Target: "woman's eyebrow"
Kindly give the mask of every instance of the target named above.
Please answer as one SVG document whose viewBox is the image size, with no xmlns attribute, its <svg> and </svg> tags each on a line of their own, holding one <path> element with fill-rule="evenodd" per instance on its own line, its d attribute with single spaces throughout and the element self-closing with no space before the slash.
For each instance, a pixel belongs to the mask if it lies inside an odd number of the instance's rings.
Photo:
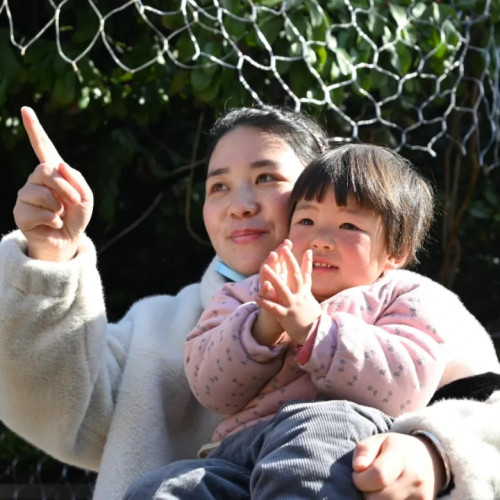
<svg viewBox="0 0 500 500">
<path fill-rule="evenodd" d="M 216 176 L 226 174 L 229 172 L 229 168 L 227 167 L 220 167 L 207 172 L 206 177 L 207 179 Z"/>
<path fill-rule="evenodd" d="M 273 167 L 277 167 L 281 164 L 280 163 L 275 161 L 276 160 L 265 159 L 261 159 L 263 160 L 258 160 L 253 162 L 250 164 L 251 168 L 260 168 Z"/>
<path fill-rule="evenodd" d="M 263 160 L 258 160 L 250 163 L 250 169 L 267 168 L 271 167 L 275 168 L 280 166 L 280 163 L 273 160 L 267 159 L 261 159 Z M 207 179 L 215 176 L 227 174 L 231 171 L 229 167 L 220 167 L 212 170 L 208 171 L 206 177 Z"/>
</svg>

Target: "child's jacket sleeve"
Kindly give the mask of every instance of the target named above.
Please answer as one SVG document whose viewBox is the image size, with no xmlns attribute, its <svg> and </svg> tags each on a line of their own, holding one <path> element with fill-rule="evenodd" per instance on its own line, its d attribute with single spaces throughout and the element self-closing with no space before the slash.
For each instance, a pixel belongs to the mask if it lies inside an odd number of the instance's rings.
<svg viewBox="0 0 500 500">
<path fill-rule="evenodd" d="M 393 416 L 425 406 L 438 387 L 454 379 L 489 370 L 498 371 L 499 367 L 489 335 L 462 304 L 456 295 L 440 285 L 420 275 L 407 271 L 394 271 L 369 287 L 356 287 L 345 291 L 322 303 L 324 312 L 314 325 L 297 359 L 301 367 L 309 372 L 313 382 L 326 397 L 351 400 L 363 404 L 376 407 Z"/>
<path fill-rule="evenodd" d="M 260 391 L 274 375 L 281 371 L 285 351 L 288 343 L 284 342 L 271 348 L 258 344 L 254 338 L 251 329 L 258 312 L 258 306 L 252 301 L 257 292 L 258 277 L 254 276 L 240 283 L 228 283 L 216 294 L 210 306 L 203 312 L 196 327 L 187 337 L 185 356 L 185 372 L 192 390 L 198 400 L 208 409 L 224 414 L 236 413 L 246 406 Z M 229 383 L 219 383 L 219 377 L 226 379 Z M 228 376 L 229 365 L 231 372 Z"/>
</svg>

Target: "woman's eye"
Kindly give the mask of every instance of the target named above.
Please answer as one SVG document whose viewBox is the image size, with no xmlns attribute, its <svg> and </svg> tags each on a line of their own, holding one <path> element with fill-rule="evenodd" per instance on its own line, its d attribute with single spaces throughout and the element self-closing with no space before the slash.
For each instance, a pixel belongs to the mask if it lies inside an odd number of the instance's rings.
<svg viewBox="0 0 500 500">
<path fill-rule="evenodd" d="M 256 183 L 261 183 L 270 182 L 276 179 L 273 175 L 269 174 L 260 174 L 257 178 Z"/>
<path fill-rule="evenodd" d="M 215 192 L 224 191 L 228 189 L 226 185 L 222 183 L 215 183 L 210 186 L 209 192 Z"/>
<path fill-rule="evenodd" d="M 341 230 L 342 229 L 351 230 L 356 230 L 358 229 L 354 224 L 350 223 L 344 223 L 340 225 Z"/>
</svg>

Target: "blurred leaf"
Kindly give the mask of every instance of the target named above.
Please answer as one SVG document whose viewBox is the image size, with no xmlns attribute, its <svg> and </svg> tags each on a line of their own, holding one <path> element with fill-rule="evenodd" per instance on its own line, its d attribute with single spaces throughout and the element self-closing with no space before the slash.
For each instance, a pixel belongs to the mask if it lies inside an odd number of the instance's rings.
<svg viewBox="0 0 500 500">
<path fill-rule="evenodd" d="M 190 76 L 191 83 L 195 92 L 201 92 L 207 89 L 211 85 L 212 81 L 212 76 L 210 75 L 203 69 L 197 68 L 191 71 Z"/>
<path fill-rule="evenodd" d="M 76 86 L 76 77 L 73 71 L 70 69 L 61 74 L 56 78 L 53 93 L 54 102 L 55 102 L 57 106 L 66 106 L 70 104 L 75 100 Z"/>
<path fill-rule="evenodd" d="M 400 28 L 405 26 L 409 21 L 409 20 L 406 8 L 395 3 L 391 1 L 389 4 L 389 9 L 392 16 L 396 23 Z"/>
<path fill-rule="evenodd" d="M 321 26 L 324 22 L 325 18 L 323 10 L 320 5 L 316 0 L 306 0 L 304 5 L 308 8 L 311 21 L 313 27 L 317 27 Z"/>
<path fill-rule="evenodd" d="M 173 76 L 169 86 L 168 93 L 170 95 L 175 95 L 182 91 L 185 87 L 190 78 L 189 72 L 185 70 L 178 70 Z"/>
</svg>

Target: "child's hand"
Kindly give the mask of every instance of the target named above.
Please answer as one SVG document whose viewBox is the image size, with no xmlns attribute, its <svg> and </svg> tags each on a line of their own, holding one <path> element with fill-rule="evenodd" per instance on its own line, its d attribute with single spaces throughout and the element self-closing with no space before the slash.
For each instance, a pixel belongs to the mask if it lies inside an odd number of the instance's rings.
<svg viewBox="0 0 500 500">
<path fill-rule="evenodd" d="M 276 344 L 279 340 L 283 340 L 283 328 L 274 315 L 262 307 L 252 328 L 252 333 L 254 337 L 259 344 L 271 347 Z M 287 242 L 284 242 L 276 251 L 272 251 L 266 259 L 261 267 L 259 275 L 259 288 L 261 293 L 264 288 L 268 289 L 269 296 L 275 296 L 273 291 L 267 287 L 262 272 L 263 267 L 267 265 L 275 268 L 280 269 L 279 259 L 278 254 L 281 248 Z"/>
<path fill-rule="evenodd" d="M 304 255 L 300 267 L 291 250 L 292 243 L 287 240 L 283 245 L 279 247 L 274 257 L 267 260 L 261 269 L 260 276 L 261 286 L 260 295 L 257 303 L 265 310 L 269 311 L 279 322 L 291 339 L 300 344 L 304 343 L 312 324 L 321 314 L 321 309 L 319 303 L 311 293 L 312 253 L 308 250 Z"/>
<path fill-rule="evenodd" d="M 412 499 L 431 500 L 435 498 L 443 481 L 443 474 L 442 467 L 434 449 L 425 439 L 390 432 L 384 434 L 374 435 L 362 441 L 356 446 L 353 457 L 353 481 L 356 487 L 364 494 L 364 498 L 368 500 L 408 500 Z"/>
<path fill-rule="evenodd" d="M 261 266 L 259 273 L 259 293 L 260 297 L 264 297 L 270 300 L 279 300 L 276 292 L 271 284 L 268 280 L 268 275 L 267 268 L 272 269 L 276 275 L 280 277 L 282 281 L 287 282 L 287 268 L 283 258 L 283 250 L 286 245 L 291 248 L 291 244 L 290 240 L 286 240 L 275 250 L 271 252 Z"/>
<path fill-rule="evenodd" d="M 30 175 L 25 185 L 20 189 L 14 209 L 14 217 L 16 224 L 28 240 L 28 253 L 31 258 L 53 261 L 62 261 L 71 259 L 77 252 L 81 237 L 90 219 L 93 206 L 93 194 L 82 175 L 63 161 L 31 108 L 23 107 L 21 111 L 24 125 L 35 153 L 41 163 Z"/>
</svg>

